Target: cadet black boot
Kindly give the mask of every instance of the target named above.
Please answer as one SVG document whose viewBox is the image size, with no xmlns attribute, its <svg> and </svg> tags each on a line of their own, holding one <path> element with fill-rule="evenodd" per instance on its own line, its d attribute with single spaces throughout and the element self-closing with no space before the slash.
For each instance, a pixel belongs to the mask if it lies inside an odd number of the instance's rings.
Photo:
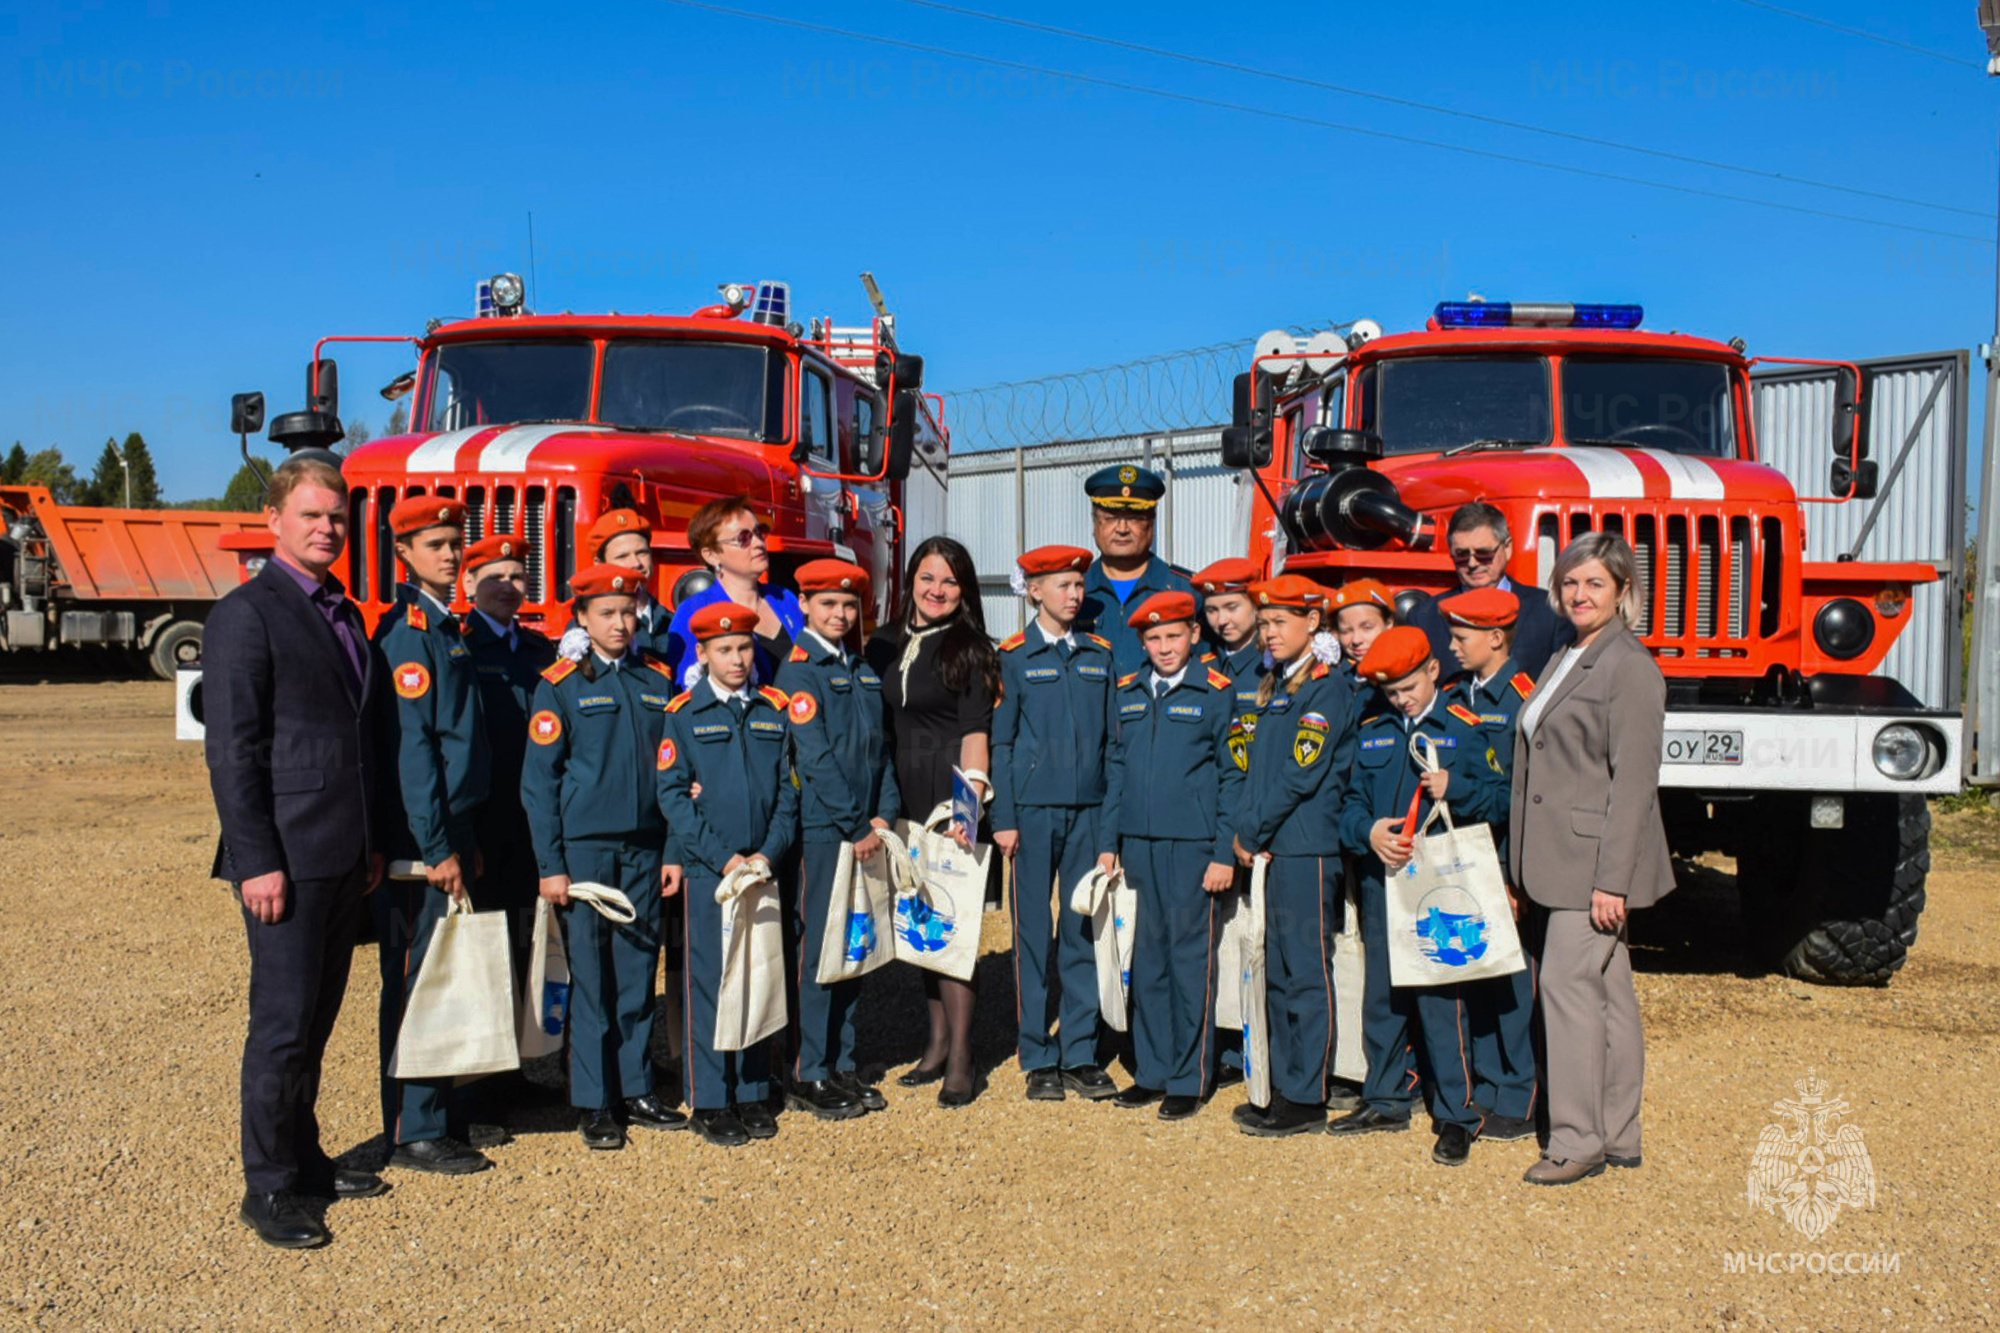
<svg viewBox="0 0 2000 1333">
<path fill-rule="evenodd" d="M 1242 1125 L 1242 1132 L 1258 1137 L 1282 1137 L 1305 1133 L 1322 1132 L 1326 1123 L 1325 1108 L 1321 1105 L 1304 1105 L 1291 1102 L 1281 1096 L 1274 1094 L 1270 1111 L 1261 1121 Z"/>
<path fill-rule="evenodd" d="M 784 1094 L 787 1108 L 808 1112 L 821 1120 L 838 1121 L 864 1116 L 867 1109 L 859 1097 L 830 1080 L 798 1081 L 791 1083 Z"/>
</svg>

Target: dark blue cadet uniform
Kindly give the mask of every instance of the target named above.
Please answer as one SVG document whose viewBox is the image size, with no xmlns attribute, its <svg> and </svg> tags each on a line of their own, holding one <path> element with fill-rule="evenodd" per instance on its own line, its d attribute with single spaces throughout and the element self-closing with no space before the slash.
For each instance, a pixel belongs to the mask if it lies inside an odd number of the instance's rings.
<svg viewBox="0 0 2000 1333">
<path fill-rule="evenodd" d="M 411 584 L 398 585 L 396 602 L 377 627 L 376 640 L 389 667 L 396 696 L 396 754 L 404 827 L 396 832 L 392 859 L 415 859 L 434 866 L 456 854 L 476 907 L 500 908 L 501 902 L 481 903 L 474 884 L 479 810 L 489 792 L 491 758 L 476 669 L 457 617 Z M 436 925 L 447 914 L 449 895 L 420 880 L 387 880 L 369 899 L 378 934 L 382 984 L 377 1018 L 384 1125 L 392 1145 L 445 1137 L 452 1080 L 391 1080 L 387 1074 L 410 989 L 419 973 Z"/>
<path fill-rule="evenodd" d="M 1432 737 L 1439 766 L 1451 775 L 1445 800 L 1455 821 L 1462 823 L 1490 822 L 1503 799 L 1498 774 L 1487 758 L 1488 740 L 1476 727 L 1450 712 L 1441 696 L 1423 716 L 1410 721 L 1378 693 L 1369 698 L 1369 713 L 1358 722 L 1354 777 L 1341 818 L 1342 833 L 1355 855 L 1360 875 L 1363 947 L 1366 979 L 1361 1011 L 1369 1074 L 1362 1095 L 1368 1106 L 1383 1115 L 1407 1119 L 1418 1081 L 1409 1025 L 1413 1016 L 1421 1028 L 1431 1076 L 1431 1112 L 1437 1124 L 1460 1124 L 1476 1135 L 1483 1117 L 1473 1095 L 1467 1004 L 1471 988 L 1456 986 L 1392 988 L 1388 950 L 1384 867 L 1368 840 L 1373 824 L 1384 817 L 1405 820 L 1422 772 L 1409 750 L 1410 736 L 1416 731 Z M 1426 796 L 1418 811 L 1420 825 L 1432 804 Z"/>
<path fill-rule="evenodd" d="M 1267 1018 L 1271 1049 L 1271 1082 L 1274 1093 L 1302 1107 L 1323 1105 L 1334 1031 L 1330 949 L 1341 872 L 1339 818 L 1353 765 L 1355 704 L 1352 691 L 1328 667 L 1309 658 L 1295 668 L 1306 676 L 1293 694 L 1290 674 L 1275 680 L 1272 699 L 1257 712 L 1247 740 L 1247 768 L 1235 823 L 1237 840 L 1252 854 L 1271 852 L 1266 881 Z"/>
<path fill-rule="evenodd" d="M 1504 978 L 1472 983 L 1470 988 L 1484 992 L 1472 1010 L 1475 1099 L 1495 1114 L 1525 1120 L 1532 1117 L 1538 1099 L 1539 1075 L 1534 1049 L 1532 1027 L 1536 985 L 1536 954 L 1526 950 L 1528 967 Z M 1511 771 L 1519 713 L 1535 684 L 1511 657 L 1483 685 L 1464 675 L 1445 691 L 1445 703 L 1479 719 L 1476 725 L 1487 740 L 1489 754 L 1502 773 L 1498 788 L 1499 804 L 1490 817 L 1502 872 L 1509 866 L 1508 830 Z"/>
<path fill-rule="evenodd" d="M 1254 634 L 1251 641 L 1233 651 L 1212 646 L 1197 659 L 1203 665 L 1213 668 L 1234 681 L 1248 674 L 1253 680 L 1260 676 L 1263 650 Z"/>
<path fill-rule="evenodd" d="M 1231 677 L 1230 694 L 1233 718 L 1229 736 L 1229 752 L 1239 771 L 1247 770 L 1249 745 L 1259 713 L 1258 696 L 1262 678 L 1266 671 L 1262 645 L 1254 639 L 1234 652 L 1220 654 L 1212 665 Z M 1243 1067 L 1241 1029 L 1218 1032 L 1219 1064 L 1240 1072 Z M 1239 867 L 1233 895 L 1239 897 L 1248 891 L 1249 872 Z M 1236 984 L 1237 978 L 1218 978 L 1219 985 Z"/>
<path fill-rule="evenodd" d="M 516 621 L 500 633 L 486 617 L 474 610 L 463 618 L 463 637 L 475 666 L 491 761 L 490 791 L 475 820 L 476 839 L 484 864 L 475 889 L 476 902 L 508 913 L 517 990 L 525 984 L 538 890 L 539 873 L 521 795 L 531 702 L 544 670 L 556 662 L 556 646 L 540 632 Z"/>
<path fill-rule="evenodd" d="M 807 629 L 778 673 L 778 689 L 789 696 L 793 760 L 799 783 L 800 827 L 799 889 L 793 923 L 796 930 L 796 1039 L 793 1079 L 810 1082 L 824 1081 L 836 1072 L 853 1072 L 856 1036 L 853 1015 L 860 979 L 821 985 L 815 978 L 842 843 L 860 842 L 874 831 L 874 818 L 892 823 L 901 814 L 901 795 L 895 781 L 889 737 L 885 729 L 881 679 L 869 664 Z"/>
<path fill-rule="evenodd" d="M 1023 1070 L 1095 1066 L 1099 1012 L 1094 948 L 1087 918 L 1068 909 L 1069 895 L 1094 865 L 1099 849 L 1098 816 L 1105 794 L 1105 759 L 1113 678 L 1111 646 L 1102 637 L 1075 631 L 1071 645 L 1051 640 L 1038 620 L 1000 644 L 1002 695 L 991 729 L 993 796 L 990 825 L 997 831 L 1019 830 L 1012 898 L 1019 1058 Z M 1049 1029 L 1051 991 L 1060 989 L 1060 1050 Z"/>
<path fill-rule="evenodd" d="M 1196 661 L 1169 690 L 1151 667 L 1120 679 L 1114 701 L 1116 719 L 1107 761 L 1107 790 L 1100 822 L 1100 850 L 1117 854 L 1137 897 L 1130 981 L 1132 1032 L 1138 1085 L 1173 1095 L 1204 1095 L 1213 1067 L 1217 899 L 1201 886 L 1209 863 L 1233 866 L 1234 822 L 1243 775 L 1229 746 L 1235 718 L 1232 680 L 1227 675 Z"/>
<path fill-rule="evenodd" d="M 706 678 L 671 702 L 657 760 L 656 798 L 672 830 L 668 857 L 686 871 L 681 897 L 684 930 L 683 1007 L 685 1019 L 684 1094 L 689 1107 L 703 1112 L 765 1100 L 771 1093 L 766 1043 L 741 1051 L 716 1051 L 713 1040 L 723 961 L 722 908 L 714 898 L 726 866 L 736 855 L 763 855 L 775 871 L 797 841 L 800 795 L 790 762 L 788 697 L 773 687 L 750 688 L 744 696 L 721 697 Z M 695 782 L 703 788 L 698 800 L 691 793 Z"/>
<path fill-rule="evenodd" d="M 616 924 L 582 901 L 563 909 L 570 977 L 570 1100 L 577 1109 L 599 1110 L 654 1091 L 649 1049 L 655 1009 L 653 984 L 662 946 L 661 874 L 666 828 L 649 783 L 674 686 L 664 662 L 647 654 L 630 652 L 615 665 L 593 652 L 581 663 L 561 660 L 542 673 L 529 718 L 523 797 L 539 875 L 617 887 L 637 912 L 632 923 Z"/>
<path fill-rule="evenodd" d="M 1093 633 L 1108 642 L 1116 677 L 1150 666 L 1138 630 L 1128 623 L 1129 612 L 1158 591 L 1183 591 L 1196 595 L 1198 616 L 1201 599 L 1187 576 L 1156 555 L 1152 556 L 1122 601 L 1104 570 L 1102 558 L 1091 563 L 1085 575 L 1085 593 L 1074 628 Z"/>
</svg>

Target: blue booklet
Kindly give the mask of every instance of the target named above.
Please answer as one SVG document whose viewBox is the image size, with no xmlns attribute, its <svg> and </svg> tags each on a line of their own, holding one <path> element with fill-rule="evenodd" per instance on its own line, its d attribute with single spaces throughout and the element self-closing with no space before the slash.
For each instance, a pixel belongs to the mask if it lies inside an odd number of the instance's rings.
<svg viewBox="0 0 2000 1333">
<path fill-rule="evenodd" d="M 975 788 L 958 767 L 954 766 L 952 785 L 952 826 L 955 831 L 961 832 L 968 843 L 976 842 L 980 805 L 980 799 Z"/>
</svg>

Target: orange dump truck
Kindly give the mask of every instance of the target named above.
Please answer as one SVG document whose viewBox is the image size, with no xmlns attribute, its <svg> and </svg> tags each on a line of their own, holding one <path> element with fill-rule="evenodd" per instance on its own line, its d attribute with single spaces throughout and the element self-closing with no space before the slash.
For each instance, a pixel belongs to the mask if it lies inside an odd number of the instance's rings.
<svg viewBox="0 0 2000 1333">
<path fill-rule="evenodd" d="M 240 556 L 223 544 L 231 534 L 266 530 L 262 514 L 187 510 L 131 510 L 57 505 L 45 486 L 0 486 L 0 649 L 13 653 L 72 647 L 135 651 L 161 678 L 172 679 L 179 665 L 199 662 L 203 623 L 211 604 L 240 581 Z"/>
</svg>

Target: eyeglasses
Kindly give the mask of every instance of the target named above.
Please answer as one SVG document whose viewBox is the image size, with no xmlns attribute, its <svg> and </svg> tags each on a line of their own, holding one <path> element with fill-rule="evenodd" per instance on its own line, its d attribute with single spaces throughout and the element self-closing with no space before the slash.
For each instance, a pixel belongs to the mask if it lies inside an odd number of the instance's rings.
<svg viewBox="0 0 2000 1333">
<path fill-rule="evenodd" d="M 760 523 L 753 527 L 739 530 L 727 538 L 718 539 L 717 546 L 727 545 L 745 551 L 755 543 L 767 543 L 771 532 L 770 526 Z"/>
<path fill-rule="evenodd" d="M 1453 562 L 1458 565 L 1490 563 L 1498 557 L 1501 547 L 1453 547 L 1450 552 Z"/>
</svg>

